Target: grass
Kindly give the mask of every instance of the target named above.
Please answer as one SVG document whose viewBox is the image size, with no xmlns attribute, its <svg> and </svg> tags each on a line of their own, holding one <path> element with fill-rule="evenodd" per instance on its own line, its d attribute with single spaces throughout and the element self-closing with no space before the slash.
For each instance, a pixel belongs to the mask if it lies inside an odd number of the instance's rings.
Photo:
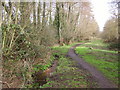
<svg viewBox="0 0 120 90">
<path fill-rule="evenodd" d="M 103 43 L 101 40 L 95 40 L 97 41 L 92 41 L 88 43 L 82 45 L 76 48 L 76 53 L 80 55 L 85 61 L 93 65 L 94 66 L 104 74 L 104 75 L 117 84 L 118 84 L 118 62 L 117 51 L 112 51 L 107 48 L 108 44 Z M 92 49 L 88 48 L 91 47 L 92 47 Z"/>
<path fill-rule="evenodd" d="M 106 43 L 102 43 L 104 42 L 101 40 L 94 40 L 94 41 L 86 43 L 86 44 L 80 46 L 91 47 L 95 49 L 101 49 L 108 50 L 108 48 L 106 48 L 110 45 Z"/>
<path fill-rule="evenodd" d="M 68 46 L 67 45 L 63 46 L 58 46 L 52 47 L 53 51 L 53 56 L 56 54 L 60 56 L 60 58 L 58 60 L 58 65 L 56 69 L 56 70 L 51 77 L 47 78 L 47 83 L 42 86 L 39 87 L 42 88 L 81 88 L 98 87 L 95 81 L 91 78 L 91 74 L 79 67 L 78 67 L 76 62 L 67 57 L 66 56 L 67 53 L 70 47 L 78 43 L 75 43 Z M 99 70 L 107 77 L 117 84 L 118 82 L 118 64 L 117 51 L 112 51 L 107 48 L 109 45 L 104 43 L 100 40 L 95 40 L 97 41 L 92 41 L 88 43 L 86 43 L 80 46 L 75 49 L 77 54 L 78 54 L 87 62 L 91 64 L 97 68 Z M 54 58 L 54 57 L 51 57 L 52 62 Z M 92 49 L 89 48 L 91 47 Z"/>
<path fill-rule="evenodd" d="M 68 51 L 71 46 L 71 45 L 69 46 L 61 46 L 53 47 L 54 53 L 52 54 L 58 54 L 60 57 L 58 61 L 58 65 L 56 69 L 56 72 L 54 72 L 52 77 L 48 78 L 48 82 L 42 86 L 40 87 L 43 88 L 51 88 L 49 87 L 54 88 L 84 88 L 89 87 L 89 83 L 90 84 L 88 80 L 87 79 L 88 75 L 89 77 L 90 75 L 88 72 L 78 68 L 77 65 L 77 63 L 69 58 L 66 57 L 66 55 Z M 94 82 L 91 84 L 95 84 Z"/>
</svg>

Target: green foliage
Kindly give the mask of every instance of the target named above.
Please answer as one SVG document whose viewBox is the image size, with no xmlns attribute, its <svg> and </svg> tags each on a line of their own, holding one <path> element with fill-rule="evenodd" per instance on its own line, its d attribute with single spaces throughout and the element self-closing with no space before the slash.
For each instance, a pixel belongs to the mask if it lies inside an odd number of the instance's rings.
<svg viewBox="0 0 120 90">
<path fill-rule="evenodd" d="M 39 64 L 32 66 L 34 67 L 33 70 L 37 72 L 38 71 L 42 70 L 43 71 L 47 69 L 50 65 L 49 64 L 47 65 L 37 65 Z"/>
<path fill-rule="evenodd" d="M 46 57 L 48 53 L 48 50 L 50 53 L 50 49 L 47 47 L 43 45 L 36 46 L 38 45 L 34 45 L 33 44 L 32 49 L 34 49 L 34 51 L 35 55 L 33 56 L 37 57 L 46 58 Z"/>
<path fill-rule="evenodd" d="M 46 88 L 51 87 L 53 86 L 48 84 L 53 83 L 55 82 L 51 81 L 48 81 L 47 83 L 42 86 L 38 87 L 41 88 Z"/>
<path fill-rule="evenodd" d="M 33 40 L 32 40 L 33 38 L 31 38 L 31 36 L 34 36 L 29 33 L 30 35 L 28 36 L 28 34 L 25 32 L 25 33 L 21 33 L 21 28 L 19 27 L 19 25 L 16 25 L 16 24 L 10 24 L 10 26 L 7 26 L 7 25 L 5 26 L 5 25 L 2 25 L 2 29 L 3 31 L 2 32 L 4 33 L 4 32 L 6 32 L 6 34 L 3 34 L 3 42 L 4 42 L 3 55 L 5 57 L 5 59 L 25 59 L 26 58 L 29 57 L 29 58 L 32 58 L 32 57 L 41 57 L 41 58 L 45 58 L 47 54 L 47 51 L 50 50 L 46 46 L 43 45 L 37 45 L 37 44 L 34 44 Z M 12 44 L 11 43 L 12 47 L 10 48 L 9 43 L 12 42 Z M 14 38 L 13 41 L 11 41 L 11 39 L 9 39 L 13 37 Z M 10 32 L 11 30 L 14 30 L 15 29 L 15 32 L 12 31 L 12 33 Z M 6 30 L 9 29 L 10 31 L 5 31 Z M 12 33 L 15 33 L 14 36 L 12 36 L 13 34 Z M 6 39 L 4 40 L 4 38 Z M 7 35 L 5 36 L 5 35 Z"/>
<path fill-rule="evenodd" d="M 109 46 L 107 46 L 111 49 L 116 50 L 120 50 L 120 43 L 118 41 L 117 43 L 115 42 L 113 43 L 109 43 Z"/>
<path fill-rule="evenodd" d="M 8 25 L 6 24 L 2 24 L 1 27 L 2 31 L 7 31 L 11 29 L 12 31 L 14 29 L 19 30 L 20 29 L 20 25 L 16 24 L 12 24 Z"/>
<path fill-rule="evenodd" d="M 36 61 L 38 57 L 39 58 L 44 59 L 46 58 L 49 59 L 50 54 L 48 55 L 48 51 L 49 53 L 51 52 L 50 48 L 48 48 L 48 45 L 41 45 L 44 43 L 38 44 L 36 37 L 40 37 L 38 32 L 34 32 L 33 34 L 34 29 L 31 27 L 32 28 L 27 28 L 27 27 L 24 29 L 20 27 L 20 25 L 11 24 L 9 25 L 5 24 L 7 25 L 2 25 L 2 31 L 3 35 L 2 39 L 4 43 L 2 48 L 3 54 L 2 53 L 3 59 L 3 63 L 4 71 L 8 70 L 7 71 L 7 73 L 4 73 L 3 71 L 4 77 L 5 78 L 9 79 L 8 80 L 13 77 L 16 77 L 12 79 L 14 80 L 16 78 L 20 78 L 21 81 L 21 78 L 24 84 L 22 87 L 23 87 L 25 86 L 30 88 L 37 85 L 26 84 L 29 82 L 32 82 L 32 78 L 31 75 L 33 74 L 34 70 L 36 71 L 40 70 L 44 70 L 48 68 L 51 64 L 50 60 L 45 66 L 40 65 L 42 66 L 37 65 L 36 67 L 32 67 L 36 65 L 36 64 L 33 63 L 37 62 L 41 62 L 40 61 Z M 47 43 L 51 42 L 52 41 L 47 42 L 47 39 L 46 42 Z M 49 36 L 46 37 L 49 38 Z M 11 47 L 10 45 L 11 42 Z M 12 39 L 13 37 L 13 41 Z"/>
<path fill-rule="evenodd" d="M 25 84 L 25 88 L 39 88 L 39 83 L 35 83 L 26 85 Z"/>
</svg>

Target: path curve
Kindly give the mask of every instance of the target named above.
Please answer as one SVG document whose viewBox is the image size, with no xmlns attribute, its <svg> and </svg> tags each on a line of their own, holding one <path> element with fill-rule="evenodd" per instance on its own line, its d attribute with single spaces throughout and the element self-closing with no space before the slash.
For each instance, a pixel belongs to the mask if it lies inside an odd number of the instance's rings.
<svg viewBox="0 0 120 90">
<path fill-rule="evenodd" d="M 73 46 L 69 49 L 68 54 L 68 56 L 72 58 L 74 60 L 78 62 L 79 66 L 86 70 L 92 74 L 93 78 L 95 78 L 96 81 L 100 88 L 116 88 L 118 87 L 111 82 L 98 70 L 94 67 L 88 63 L 86 62 L 76 54 L 74 49 L 78 46 L 82 44 L 77 44 Z"/>
</svg>

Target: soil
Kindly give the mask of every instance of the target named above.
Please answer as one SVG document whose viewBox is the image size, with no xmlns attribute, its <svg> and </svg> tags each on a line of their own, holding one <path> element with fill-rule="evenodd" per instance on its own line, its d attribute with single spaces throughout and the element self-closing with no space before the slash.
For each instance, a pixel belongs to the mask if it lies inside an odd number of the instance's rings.
<svg viewBox="0 0 120 90">
<path fill-rule="evenodd" d="M 94 78 L 96 82 L 100 89 L 101 88 L 117 88 L 117 86 L 104 76 L 103 73 L 98 70 L 94 67 L 88 63 L 86 62 L 76 54 L 74 49 L 78 46 L 82 44 L 84 43 L 81 43 L 81 44 L 77 44 L 69 49 L 68 53 L 67 57 L 68 56 L 77 62 L 79 66 L 86 70 L 90 73 L 91 73 L 92 77 Z"/>
</svg>

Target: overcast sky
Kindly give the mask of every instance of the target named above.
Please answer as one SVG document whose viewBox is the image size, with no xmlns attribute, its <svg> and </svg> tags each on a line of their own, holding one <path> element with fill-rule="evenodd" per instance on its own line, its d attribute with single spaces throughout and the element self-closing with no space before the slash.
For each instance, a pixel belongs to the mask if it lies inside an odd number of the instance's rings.
<svg viewBox="0 0 120 90">
<path fill-rule="evenodd" d="M 111 15 L 110 14 L 110 10 L 109 12 L 110 8 L 110 4 L 109 4 L 111 0 L 91 0 L 91 1 L 93 5 L 93 12 L 95 16 L 95 18 L 99 26 L 100 30 L 101 31 L 102 31 L 105 23 L 110 17 Z"/>
</svg>

